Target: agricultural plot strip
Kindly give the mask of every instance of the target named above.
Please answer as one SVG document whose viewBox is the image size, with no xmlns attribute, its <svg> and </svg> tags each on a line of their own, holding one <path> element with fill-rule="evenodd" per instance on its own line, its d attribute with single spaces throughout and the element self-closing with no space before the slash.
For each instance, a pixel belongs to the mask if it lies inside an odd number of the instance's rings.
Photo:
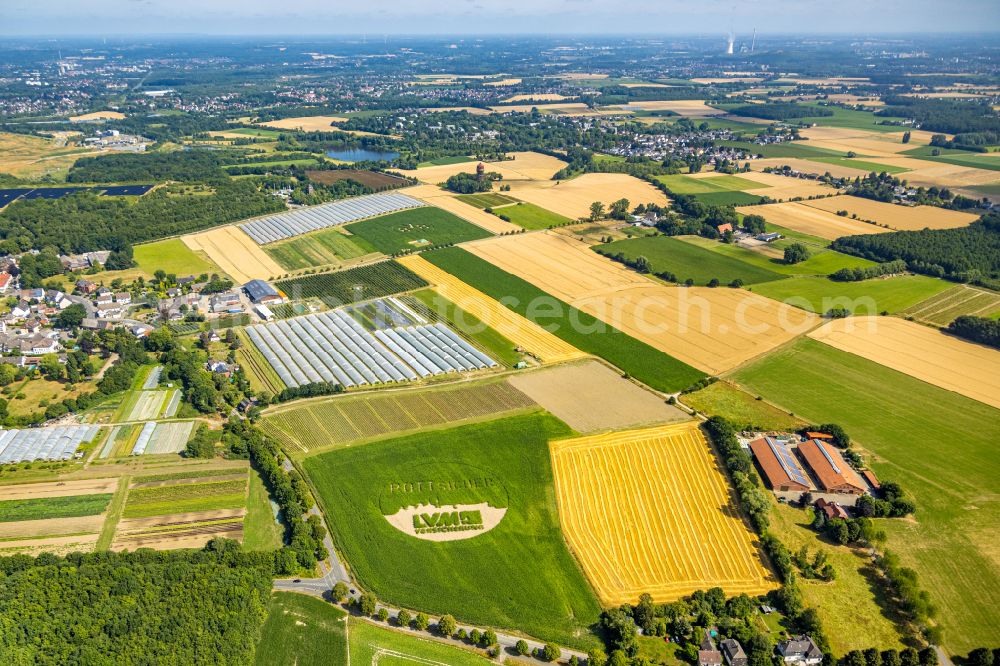
<svg viewBox="0 0 1000 666">
<path fill-rule="evenodd" d="M 131 452 L 131 455 L 140 455 L 144 453 L 151 439 L 157 424 L 151 420 L 144 425 L 134 446 Z"/>
<path fill-rule="evenodd" d="M 261 423 L 266 432 L 290 447 L 307 452 L 369 438 L 465 420 L 487 417 L 537 406 L 532 399 L 506 382 L 467 384 L 423 390 L 367 394 L 362 397 L 346 396 L 296 407 L 286 408 L 267 414 Z"/>
<path fill-rule="evenodd" d="M 287 387 L 316 382 L 332 382 L 345 387 L 406 381 L 451 372 L 471 371 L 494 367 L 498 364 L 440 323 L 382 329 L 371 333 L 344 311 L 330 311 L 324 313 L 280 321 L 273 324 L 247 327 L 247 334 Z"/>
<path fill-rule="evenodd" d="M 808 334 L 813 338 L 842 351 L 848 352 L 906 374 L 928 383 L 957 393 L 1000 409 L 1000 351 L 965 341 L 909 321 L 888 317 L 856 317 L 832 321 Z"/>
<path fill-rule="evenodd" d="M 159 384 L 160 378 L 163 370 L 163 366 L 155 366 L 147 376 L 142 387 L 144 390 L 151 389 L 156 389 Z"/>
<path fill-rule="evenodd" d="M 544 362 L 558 362 L 586 357 L 584 353 L 557 337 L 540 326 L 516 313 L 447 272 L 435 266 L 418 255 L 411 255 L 398 260 L 406 267 L 435 286 L 436 291 L 465 311 Z"/>
<path fill-rule="evenodd" d="M 941 327 L 947 326 L 956 318 L 963 315 L 990 317 L 1000 312 L 1000 295 L 965 285 L 958 285 L 908 308 L 901 313 L 917 320 Z"/>
<path fill-rule="evenodd" d="M 397 211 L 424 206 L 423 202 L 403 194 L 385 193 L 351 198 L 265 217 L 242 224 L 240 228 L 259 244 L 264 244 L 326 228 L 340 225 Z"/>
<path fill-rule="evenodd" d="M 195 422 L 189 421 L 187 422 L 161 423 L 157 424 L 149 441 L 145 453 L 155 454 L 178 453 L 184 450 L 193 428 Z"/>
<path fill-rule="evenodd" d="M 21 430 L 12 429 L 0 432 L 0 464 L 5 464 L 43 460 L 54 461 L 71 459 L 82 442 L 92 441 L 100 429 L 97 425 L 85 426 L 81 425 Z"/>
<path fill-rule="evenodd" d="M 560 518 L 566 537 L 605 606 L 634 603 L 642 593 L 650 593 L 655 601 L 673 601 L 696 590 L 721 586 L 728 596 L 743 593 L 759 595 L 777 587 L 775 579 L 763 565 L 750 532 L 735 507 L 725 480 L 696 422 L 552 442 L 550 446 Z"/>
</svg>

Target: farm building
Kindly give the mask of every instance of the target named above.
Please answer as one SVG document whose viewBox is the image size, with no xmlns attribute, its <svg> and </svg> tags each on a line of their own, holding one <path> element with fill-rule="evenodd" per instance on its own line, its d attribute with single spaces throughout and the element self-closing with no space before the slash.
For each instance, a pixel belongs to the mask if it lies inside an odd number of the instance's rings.
<svg viewBox="0 0 1000 666">
<path fill-rule="evenodd" d="M 825 498 L 819 498 L 815 503 L 816 508 L 822 511 L 828 519 L 832 519 L 837 518 L 845 520 L 850 517 L 845 508 L 835 501 L 828 502 Z"/>
<path fill-rule="evenodd" d="M 804 492 L 810 490 L 810 483 L 806 474 L 796 459 L 792 450 L 784 441 L 769 436 L 765 436 L 750 443 L 750 447 L 761 471 L 769 486 L 775 491 L 799 491 Z"/>
<path fill-rule="evenodd" d="M 277 290 L 271 284 L 259 279 L 254 279 L 243 285 L 243 289 L 252 302 L 257 304 L 280 303 L 283 299 Z"/>
<path fill-rule="evenodd" d="M 874 472 L 870 470 L 863 470 L 862 475 L 871 487 L 873 489 L 877 491 L 881 487 L 878 479 Z"/>
<path fill-rule="evenodd" d="M 858 475 L 843 458 L 838 450 L 830 444 L 818 439 L 812 439 L 800 443 L 798 447 L 799 452 L 806 464 L 818 480 L 821 489 L 831 493 L 860 495 L 866 492 L 865 484 Z"/>
</svg>

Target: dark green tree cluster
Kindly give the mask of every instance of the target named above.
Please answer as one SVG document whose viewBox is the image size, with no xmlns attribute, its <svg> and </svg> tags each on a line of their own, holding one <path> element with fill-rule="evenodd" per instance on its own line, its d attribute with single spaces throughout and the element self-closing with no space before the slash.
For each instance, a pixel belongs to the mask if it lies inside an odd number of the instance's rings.
<svg viewBox="0 0 1000 666">
<path fill-rule="evenodd" d="M 880 262 L 904 260 L 911 271 L 965 282 L 980 283 L 989 286 L 1000 279 L 1000 213 L 989 212 L 967 227 L 952 229 L 909 231 L 841 237 L 830 246 L 838 251 Z"/>
<path fill-rule="evenodd" d="M 937 652 L 930 646 L 919 650 L 910 646 L 902 650 L 891 649 L 880 652 L 877 648 L 870 648 L 863 650 L 853 650 L 847 653 L 837 661 L 837 666 L 938 666 Z"/>
<path fill-rule="evenodd" d="M 809 250 L 802 243 L 792 243 L 784 249 L 783 259 L 786 264 L 797 264 L 807 260 L 810 256 Z"/>
<path fill-rule="evenodd" d="M 162 182 L 166 181 L 189 182 L 219 181 L 222 174 L 221 166 L 243 160 L 243 153 L 235 151 L 213 150 L 189 150 L 180 152 L 166 152 L 152 151 L 141 153 L 115 153 L 94 157 L 80 158 L 69 171 L 66 181 L 74 183 Z"/>
<path fill-rule="evenodd" d="M 864 267 L 844 268 L 837 271 L 829 276 L 831 280 L 843 282 L 861 281 L 887 275 L 898 274 L 907 271 L 907 263 L 902 260 L 893 260 L 895 261 L 884 262 L 871 266 Z"/>
<path fill-rule="evenodd" d="M 768 515 L 770 507 L 770 501 L 765 490 L 761 488 L 759 478 L 754 470 L 751 458 L 740 445 L 736 435 L 736 431 L 728 420 L 719 416 L 713 416 L 706 421 L 704 426 L 714 444 L 719 451 L 730 473 L 739 496 L 741 505 L 758 533 L 765 533 L 769 525 Z"/>
<path fill-rule="evenodd" d="M 934 99 L 920 96 L 910 97 L 898 95 L 884 97 L 885 106 L 876 113 L 877 116 L 890 117 L 901 117 L 913 119 L 917 127 L 929 131 L 960 135 L 984 133 L 1000 133 L 1000 118 L 987 101 Z"/>
<path fill-rule="evenodd" d="M 273 553 L 244 554 L 238 543 L 216 540 L 201 551 L 156 551 L 144 549 L 131 553 L 75 553 L 62 558 L 51 555 L 5 557 L 0 562 L 0 652 L 13 664 L 109 664 L 116 663 L 251 664 L 267 610 L 274 559 Z"/>
<path fill-rule="evenodd" d="M 502 176 L 496 172 L 486 172 L 480 177 L 474 174 L 462 173 L 456 174 L 448 178 L 444 186 L 450 190 L 462 194 L 471 194 L 475 193 L 488 192 L 492 190 L 493 182 L 501 180 Z"/>
<path fill-rule="evenodd" d="M 1000 320 L 986 318 L 967 315 L 962 315 L 953 320 L 946 330 L 949 333 L 968 340 L 1000 349 Z"/>
<path fill-rule="evenodd" d="M 739 116 L 761 118 L 770 120 L 783 121 L 809 117 L 829 117 L 834 115 L 833 111 L 829 108 L 802 105 L 794 102 L 769 102 L 764 104 L 751 104 L 730 109 L 729 113 Z"/>
</svg>

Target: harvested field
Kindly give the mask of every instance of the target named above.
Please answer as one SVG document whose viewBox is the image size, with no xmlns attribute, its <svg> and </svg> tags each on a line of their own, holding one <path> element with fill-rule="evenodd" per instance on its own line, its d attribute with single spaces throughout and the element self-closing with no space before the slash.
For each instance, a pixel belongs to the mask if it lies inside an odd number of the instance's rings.
<svg viewBox="0 0 1000 666">
<path fill-rule="evenodd" d="M 965 341 L 913 322 L 887 317 L 856 317 L 832 321 L 810 333 L 810 337 L 842 351 L 848 352 L 906 374 L 928 383 L 996 407 L 1000 408 L 1000 351 Z"/>
<path fill-rule="evenodd" d="M 87 552 L 92 550 L 96 547 L 99 534 L 92 534 L 49 537 L 45 538 L 0 540 L 0 555 L 7 556 L 17 554 L 23 554 L 36 555 L 44 552 L 61 556 L 74 552 Z"/>
<path fill-rule="evenodd" d="M 99 533 L 106 516 L 102 513 L 88 516 L 13 521 L 7 522 L 0 522 L 0 539 L 13 538 L 23 538 L 59 535 L 91 533 Z"/>
<path fill-rule="evenodd" d="M 284 270 L 255 242 L 235 225 L 228 225 L 203 232 L 182 237 L 186 245 L 193 250 L 203 252 L 237 283 L 241 284 L 253 279 L 268 279 L 274 276 L 283 274 Z"/>
<path fill-rule="evenodd" d="M 564 365 L 512 376 L 507 381 L 575 430 L 584 433 L 627 428 L 690 419 L 687 413 L 669 405 L 660 397 L 637 385 L 601 363 L 593 360 L 580 364 Z"/>
<path fill-rule="evenodd" d="M 406 189 L 404 193 L 431 205 L 451 213 L 492 233 L 499 234 L 507 232 L 518 231 L 518 227 L 461 200 L 456 195 L 449 193 L 434 185 L 421 185 Z"/>
<path fill-rule="evenodd" d="M 515 159 L 485 163 L 486 171 L 500 173 L 503 177 L 503 182 L 533 180 L 548 180 L 557 172 L 566 166 L 565 162 L 557 158 L 534 152 L 516 152 L 508 154 Z M 461 173 L 475 174 L 479 161 L 471 161 L 445 165 L 424 167 L 413 170 L 398 170 L 403 174 L 431 184 L 443 183 L 451 176 Z"/>
<path fill-rule="evenodd" d="M 724 115 L 725 111 L 708 106 L 704 100 L 673 100 L 669 101 L 637 101 L 619 107 L 626 110 L 661 111 L 671 111 L 681 116 L 699 118 Z"/>
<path fill-rule="evenodd" d="M 516 85 L 521 83 L 522 79 L 518 78 L 506 78 L 495 81 L 484 82 L 483 85 L 488 86 L 498 87 L 511 86 Z"/>
<path fill-rule="evenodd" d="M 348 118 L 337 116 L 309 116 L 307 117 L 298 117 L 288 118 L 260 123 L 261 125 L 277 129 L 292 130 L 299 130 L 308 132 L 319 131 L 332 131 L 335 124 L 346 122 Z"/>
<path fill-rule="evenodd" d="M 729 486 L 696 422 L 631 431 L 551 442 L 550 446 L 560 521 L 569 544 L 605 606 L 636 602 L 641 594 L 650 593 L 656 602 L 672 601 L 698 590 L 720 586 L 728 596 L 743 593 L 759 595 L 779 586 L 762 562 L 760 553 L 730 494 Z"/>
<path fill-rule="evenodd" d="M 840 164 L 830 164 L 812 161 L 800 158 L 766 158 L 750 162 L 752 168 L 756 170 L 762 170 L 767 167 L 778 168 L 785 166 L 804 173 L 814 173 L 821 174 L 829 173 L 836 178 L 848 178 L 863 177 L 867 175 L 869 171 Z"/>
<path fill-rule="evenodd" d="M 246 509 L 217 510 L 181 513 L 145 518 L 122 519 L 118 524 L 111 549 L 116 550 L 128 549 L 133 550 L 140 547 L 147 547 L 161 550 L 183 548 L 199 547 L 215 537 L 221 537 L 241 540 Z"/>
<path fill-rule="evenodd" d="M 787 341 L 811 328 L 818 321 L 814 315 L 740 289 L 689 288 L 668 286 L 656 283 L 591 251 L 587 245 L 567 236 L 547 232 L 496 238 L 467 244 L 468 251 L 633 337 L 677 359 L 706 372 L 716 374 L 732 368 Z"/>
<path fill-rule="evenodd" d="M 941 327 L 947 326 L 956 318 L 963 315 L 983 317 L 992 317 L 1000 312 L 1000 294 L 964 285 L 958 285 L 908 308 L 899 314 L 914 318 L 918 321 Z"/>
<path fill-rule="evenodd" d="M 404 185 L 406 181 L 392 175 L 367 170 L 345 169 L 337 169 L 335 170 L 312 170 L 306 171 L 307 177 L 312 181 L 328 185 L 344 180 L 352 180 L 375 190 L 379 190 Z"/>
<path fill-rule="evenodd" d="M 998 170 L 972 167 L 967 165 L 927 161 L 922 161 L 923 166 L 913 169 L 906 174 L 906 180 L 911 186 L 938 187 L 971 187 L 991 184 L 998 182 Z M 878 161 L 888 164 L 911 164 L 916 161 L 911 158 L 886 158 Z"/>
<path fill-rule="evenodd" d="M 885 225 L 897 230 L 943 229 L 965 227 L 977 219 L 979 215 L 931 206 L 904 206 L 851 196 L 845 195 L 822 199 L 802 202 L 805 205 L 822 210 L 835 213 L 842 210 L 866 220 L 872 220 L 881 225 Z"/>
<path fill-rule="evenodd" d="M 387 435 L 493 416 L 534 407 L 535 403 L 528 396 L 501 380 L 483 383 L 454 385 L 423 390 L 385 391 L 357 396 L 346 396 L 270 410 L 262 421 L 262 426 L 266 432 L 291 448 L 309 453 L 342 446 L 351 442 L 377 438 Z"/>
<path fill-rule="evenodd" d="M 68 117 L 70 122 L 83 122 L 101 120 L 121 120 L 126 118 L 126 115 L 120 112 L 108 110 L 98 111 L 80 115 Z"/>
<path fill-rule="evenodd" d="M 38 483 L 0 486 L 0 501 L 49 497 L 77 496 L 114 493 L 118 483 L 118 478 L 103 478 L 99 479 L 91 479 Z"/>
<path fill-rule="evenodd" d="M 479 291 L 416 255 L 399 258 L 399 262 L 433 285 L 438 293 L 506 338 L 543 362 L 558 362 L 585 357 L 584 353 Z"/>
<path fill-rule="evenodd" d="M 889 157 L 913 148 L 914 146 L 929 143 L 930 134 L 911 130 L 911 143 L 902 144 L 902 133 L 882 133 L 850 128 L 824 127 L 814 127 L 801 130 L 800 134 L 807 140 L 806 145 L 813 147 L 829 149 L 843 153 L 852 152 L 864 157 Z"/>
<path fill-rule="evenodd" d="M 763 216 L 767 222 L 799 232 L 830 240 L 849 235 L 880 233 L 886 233 L 892 230 L 844 217 L 798 202 L 786 202 L 766 205 L 738 207 L 736 211 L 744 215 L 755 214 Z"/>
<path fill-rule="evenodd" d="M 589 216 L 590 206 L 594 201 L 601 201 L 607 205 L 623 197 L 629 200 L 633 207 L 641 203 L 655 203 L 662 206 L 670 204 L 667 197 L 660 191 L 644 181 L 626 174 L 588 173 L 566 181 L 555 181 L 551 180 L 527 182 L 509 182 L 511 189 L 510 195 L 572 219 Z"/>
<path fill-rule="evenodd" d="M 784 200 L 796 197 L 822 196 L 835 194 L 836 190 L 829 186 L 818 182 L 779 175 L 752 171 L 747 173 L 741 174 L 741 178 L 761 183 L 761 189 L 747 189 L 742 191 L 750 194 Z"/>
</svg>

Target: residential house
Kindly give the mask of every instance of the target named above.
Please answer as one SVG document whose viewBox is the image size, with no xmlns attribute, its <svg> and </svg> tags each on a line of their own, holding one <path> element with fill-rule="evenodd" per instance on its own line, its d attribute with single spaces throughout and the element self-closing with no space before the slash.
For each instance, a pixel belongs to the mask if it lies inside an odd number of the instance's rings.
<svg viewBox="0 0 1000 666">
<path fill-rule="evenodd" d="M 113 303 L 113 294 L 109 291 L 106 293 L 98 293 L 94 301 L 96 305 L 101 306 L 108 305 Z"/>
<path fill-rule="evenodd" d="M 817 666 L 823 662 L 823 653 L 809 635 L 799 635 L 778 643 L 777 652 L 782 658 L 785 664 L 792 664 L 804 666 Z"/>
<path fill-rule="evenodd" d="M 20 301 L 11 309 L 11 315 L 16 318 L 25 318 L 31 314 L 31 305 L 25 301 Z"/>
<path fill-rule="evenodd" d="M 734 639 L 725 639 L 720 642 L 720 648 L 727 666 L 747 666 L 748 662 L 747 656 L 740 643 Z"/>
<path fill-rule="evenodd" d="M 81 279 L 76 282 L 75 287 L 81 294 L 88 295 L 92 294 L 99 289 L 97 285 L 89 280 Z"/>
<path fill-rule="evenodd" d="M 13 280 L 13 276 L 10 273 L 4 272 L 0 274 L 0 294 L 5 294 L 11 285 Z"/>
<path fill-rule="evenodd" d="M 700 646 L 698 653 L 698 666 L 722 666 L 723 662 L 722 653 L 716 649 L 714 644 L 706 629 L 706 634 Z"/>
<path fill-rule="evenodd" d="M 123 306 L 131 304 L 132 300 L 132 295 L 128 292 L 119 292 L 114 295 L 114 301 Z"/>
<path fill-rule="evenodd" d="M 823 498 L 819 498 L 815 503 L 816 508 L 822 511 L 825 515 L 827 519 L 832 519 L 837 518 L 845 520 L 851 518 L 845 508 L 836 501 L 828 502 Z"/>
</svg>

